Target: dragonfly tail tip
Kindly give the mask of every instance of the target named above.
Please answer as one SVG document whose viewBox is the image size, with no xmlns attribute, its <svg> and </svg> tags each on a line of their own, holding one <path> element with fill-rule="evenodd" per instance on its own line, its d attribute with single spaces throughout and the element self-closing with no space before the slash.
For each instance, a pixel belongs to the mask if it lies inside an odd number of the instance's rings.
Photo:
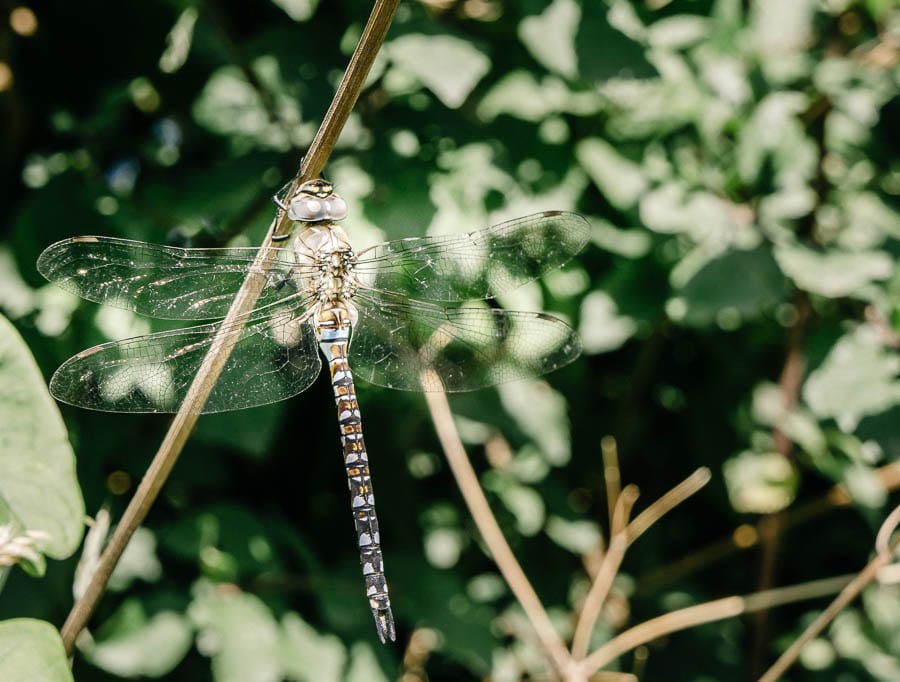
<svg viewBox="0 0 900 682">
<path fill-rule="evenodd" d="M 372 611 L 376 623 L 376 627 L 380 641 L 385 644 L 387 640 L 396 641 L 395 625 L 392 613 L 389 607 L 387 608 L 373 608 Z"/>
</svg>

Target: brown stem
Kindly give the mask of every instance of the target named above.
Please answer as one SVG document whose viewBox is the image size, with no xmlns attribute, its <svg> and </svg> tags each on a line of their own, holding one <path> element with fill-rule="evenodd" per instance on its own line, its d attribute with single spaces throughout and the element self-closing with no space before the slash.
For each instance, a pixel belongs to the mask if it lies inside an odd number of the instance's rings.
<svg viewBox="0 0 900 682">
<path fill-rule="evenodd" d="M 635 592 L 643 594 L 654 591 L 665 585 L 681 580 L 690 575 L 704 569 L 737 553 L 759 546 L 760 527 L 762 520 L 755 527 L 748 524 L 740 526 L 732 531 L 730 535 L 689 554 L 683 558 L 650 572 L 638 580 Z M 848 506 L 852 501 L 843 484 L 836 484 L 819 498 L 796 508 L 786 511 L 784 531 L 815 519 L 836 508 Z M 875 471 L 887 493 L 900 489 L 900 463 L 892 463 L 881 467 Z"/>
<path fill-rule="evenodd" d="M 856 576 L 845 575 L 757 593 L 745 597 L 737 596 L 728 597 L 670 612 L 639 624 L 623 632 L 599 648 L 580 663 L 584 676 L 590 675 L 630 650 L 664 636 L 678 631 L 764 609 L 768 609 L 784 604 L 818 598 L 837 592 L 850 583 Z"/>
<path fill-rule="evenodd" d="M 627 521 L 638 494 L 636 487 L 628 485 L 621 493 L 612 517 L 610 546 L 604 556 L 582 608 L 573 637 L 572 654 L 577 661 L 583 659 L 588 649 L 590 638 L 602 607 L 628 546 L 663 516 L 702 488 L 711 478 L 709 470 L 703 466 L 651 504 L 648 508 L 632 521 Z"/>
<path fill-rule="evenodd" d="M 812 310 L 808 295 L 802 291 L 796 293 L 797 318 L 791 327 L 788 340 L 788 350 L 779 380 L 782 408 L 787 413 L 794 409 L 798 403 L 806 363 L 803 346 Z M 785 523 L 785 512 L 778 512 L 762 518 L 759 525 L 759 536 L 761 543 L 760 570 L 757 588 L 762 591 L 770 589 L 776 582 L 778 556 Z M 754 679 L 764 658 L 769 639 L 767 611 L 763 610 L 758 612 L 753 620 L 749 671 Z M 789 436 L 776 426 L 772 433 L 774 450 L 786 458 L 790 457 L 793 446 Z"/>
<path fill-rule="evenodd" d="M 557 673 L 564 679 L 571 679 L 569 672 L 573 665 L 573 660 L 529 581 L 508 544 L 486 499 L 454 425 L 452 414 L 445 393 L 425 393 L 426 400 L 438 437 L 458 486 L 481 535 L 500 571 L 529 620 Z M 436 376 L 425 376 L 422 384 L 433 384 L 439 380 Z"/>
<path fill-rule="evenodd" d="M 900 536 L 889 543 L 886 538 L 894 531 L 900 518 L 900 506 L 894 511 L 883 524 L 876 543 L 878 553 L 861 572 L 852 579 L 832 602 L 807 628 L 760 678 L 758 682 L 776 682 L 798 658 L 804 646 L 823 631 L 826 626 L 852 601 L 858 596 L 863 589 L 877 577 L 879 571 L 892 560 L 894 551 L 900 544 Z"/>
<path fill-rule="evenodd" d="M 97 568 L 83 594 L 71 610 L 61 631 L 66 653 L 72 654 L 76 639 L 95 609 L 112 573 L 132 535 L 142 523 L 176 461 L 240 334 L 235 332 L 254 305 L 267 280 L 264 273 L 275 251 L 270 245 L 273 234 L 285 234 L 291 230 L 291 221 L 284 211 L 279 211 L 272 223 L 253 268 L 235 298 L 164 439 L 98 562 Z M 320 173 L 357 99 L 365 79 L 386 34 L 399 0 L 376 0 L 375 6 L 334 98 L 308 151 L 299 175 L 292 183 L 292 189 Z"/>
</svg>

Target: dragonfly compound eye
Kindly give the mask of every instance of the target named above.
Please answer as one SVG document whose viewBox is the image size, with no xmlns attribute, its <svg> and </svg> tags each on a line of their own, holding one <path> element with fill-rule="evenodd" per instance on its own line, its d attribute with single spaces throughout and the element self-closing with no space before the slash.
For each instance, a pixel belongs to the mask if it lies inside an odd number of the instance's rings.
<svg viewBox="0 0 900 682">
<path fill-rule="evenodd" d="M 340 220 L 346 217 L 347 213 L 347 204 L 340 196 L 332 194 L 326 201 L 328 217 L 333 220 Z"/>
</svg>

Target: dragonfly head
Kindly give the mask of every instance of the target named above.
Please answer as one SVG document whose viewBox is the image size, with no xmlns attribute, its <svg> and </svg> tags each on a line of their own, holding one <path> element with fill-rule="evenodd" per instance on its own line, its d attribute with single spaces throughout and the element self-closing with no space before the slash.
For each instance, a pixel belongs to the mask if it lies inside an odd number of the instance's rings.
<svg viewBox="0 0 900 682">
<path fill-rule="evenodd" d="M 324 180 L 317 179 L 303 183 L 296 194 L 290 201 L 288 207 L 288 215 L 293 220 L 307 222 L 316 222 L 328 220 L 335 221 L 345 218 L 347 213 L 346 202 L 338 195 L 334 193 L 332 184 Z"/>
</svg>

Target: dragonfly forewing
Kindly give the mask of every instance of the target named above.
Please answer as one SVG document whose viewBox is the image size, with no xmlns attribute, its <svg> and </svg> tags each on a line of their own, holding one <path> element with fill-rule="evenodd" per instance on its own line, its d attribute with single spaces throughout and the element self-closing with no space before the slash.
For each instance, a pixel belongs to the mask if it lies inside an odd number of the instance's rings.
<svg viewBox="0 0 900 682">
<path fill-rule="evenodd" d="M 434 301 L 456 302 L 490 298 L 519 286 L 563 265 L 584 248 L 590 233 L 589 223 L 581 215 L 559 211 L 548 211 L 499 224 L 483 230 L 459 235 L 400 239 L 373 246 L 359 254 L 356 272 L 363 285 L 378 292 Z"/>
<path fill-rule="evenodd" d="M 123 308 L 158 319 L 189 320 L 217 319 L 226 315 L 236 292 L 251 271 L 262 272 L 271 278 L 271 284 L 262 290 L 257 306 L 267 306 L 296 292 L 281 285 L 290 273 L 296 273 L 299 266 L 286 261 L 286 252 L 277 246 L 264 249 L 248 248 L 185 249 L 109 237 L 73 237 L 53 244 L 42 253 L 37 264 L 38 269 L 47 279 L 87 300 Z"/>
</svg>

